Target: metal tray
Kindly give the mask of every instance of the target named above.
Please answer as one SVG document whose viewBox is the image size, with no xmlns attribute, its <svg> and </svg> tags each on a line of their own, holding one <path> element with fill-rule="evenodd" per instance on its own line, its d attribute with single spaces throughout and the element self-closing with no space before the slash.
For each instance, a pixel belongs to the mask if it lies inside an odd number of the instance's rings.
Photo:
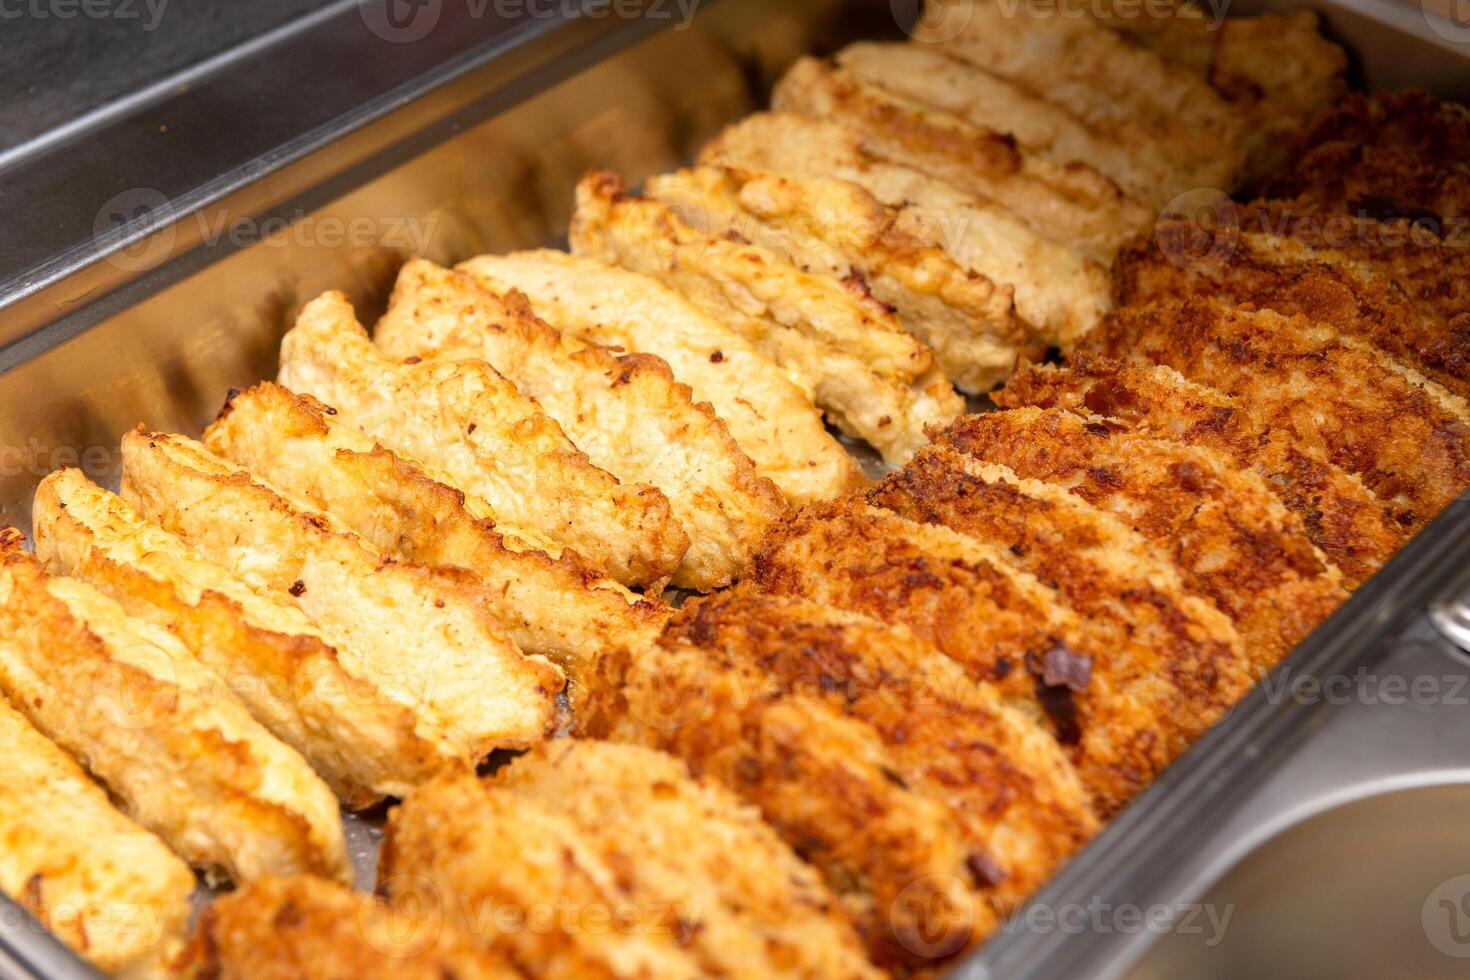
<svg viewBox="0 0 1470 980">
<path fill-rule="evenodd" d="M 794 57 L 861 37 L 900 37 L 916 1 L 752 0 L 493 4 L 435 0 L 411 8 L 435 20 L 387 20 L 383 0 L 335 0 L 66 127 L 0 154 L 0 208 L 17 219 L 0 228 L 0 521 L 26 527 L 34 484 L 54 467 L 79 464 L 101 482 L 117 480 L 119 435 L 136 423 L 197 434 L 230 387 L 273 375 L 277 343 L 299 306 L 324 288 L 344 289 L 369 319 L 381 310 L 399 263 L 411 253 L 450 263 L 480 252 L 545 245 L 563 237 L 574 179 L 593 166 L 620 170 L 633 181 L 683 162 L 723 124 L 761 105 L 775 77 Z M 1275 674 L 1171 768 L 954 975 L 1038 978 L 1389 974 L 1420 977 L 1464 976 L 1469 965 L 1470 857 L 1470 667 L 1430 625 L 1428 606 L 1470 588 L 1470 500 L 1460 500 L 1302 645 Z M 1449 97 L 1470 98 L 1470 31 L 1390 0 L 1314 4 L 1353 54 L 1356 82 L 1366 87 L 1421 84 Z M 69 977 L 93 974 L 13 905 L 0 901 L 0 977 Z M 370 884 L 375 843 L 369 823 L 348 828 L 362 884 Z M 1240 2 L 1231 14 L 1289 5 Z"/>
</svg>

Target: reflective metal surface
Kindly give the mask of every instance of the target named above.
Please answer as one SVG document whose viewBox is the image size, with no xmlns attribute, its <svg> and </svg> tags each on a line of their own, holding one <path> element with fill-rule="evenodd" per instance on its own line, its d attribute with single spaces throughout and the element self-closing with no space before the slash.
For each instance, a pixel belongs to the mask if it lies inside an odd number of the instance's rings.
<svg viewBox="0 0 1470 980">
<path fill-rule="evenodd" d="M 242 52 L 196 86 L 95 133 L 97 154 L 29 155 L 22 170 L 0 163 L 0 200 L 11 214 L 55 213 L 55 227 L 27 242 L 27 229 L 7 228 L 0 250 L 0 522 L 28 525 L 30 493 L 45 471 L 78 464 L 108 483 L 116 477 L 118 437 L 135 423 L 197 433 L 231 387 L 274 374 L 277 341 L 303 302 L 328 287 L 347 291 L 369 321 L 380 311 L 402 258 L 417 253 L 448 263 L 482 251 L 539 246 L 563 237 L 574 179 L 593 166 L 622 170 L 631 180 L 684 161 L 719 126 L 760 104 L 776 74 L 797 55 L 861 36 L 902 36 L 895 18 L 914 4 L 833 0 L 704 2 L 691 26 L 611 20 L 490 25 L 453 20 L 428 44 L 362 45 L 359 5 L 336 5 L 270 50 Z M 1466 670 L 1423 613 L 1432 601 L 1470 586 L 1470 502 L 1461 500 L 1296 651 L 1286 664 L 1130 807 L 957 976 L 974 977 L 1350 976 L 1352 964 L 1374 965 L 1365 945 L 1387 939 L 1414 945 L 1396 976 L 1446 977 L 1430 932 L 1406 925 L 1426 904 L 1427 867 L 1443 867 L 1445 880 L 1470 871 L 1462 826 L 1470 826 L 1470 708 L 1458 699 Z M 1354 48 L 1360 83 L 1424 83 L 1447 94 L 1470 94 L 1470 59 L 1393 3 L 1395 28 L 1383 26 L 1383 0 L 1327 5 L 1329 28 Z M 0 976 L 76 976 L 77 962 L 0 915 Z M 164 185 L 166 207 L 144 212 L 141 225 L 112 227 L 98 198 Z M 220 135 L 212 155 L 172 157 L 136 140 L 160 117 L 190 121 L 170 149 Z M 1235 905 L 1216 945 L 1181 927 L 1190 904 Z M 269 101 L 256 124 L 228 133 L 239 114 L 220 111 L 247 92 Z M 1118 921 L 1116 910 L 1181 910 L 1153 930 Z M 369 827 L 353 825 L 353 849 L 366 882 L 375 849 Z M 309 80 L 357 58 L 351 86 L 315 88 Z M 1359 926 L 1373 878 L 1380 883 L 1382 931 Z M 1430 684 L 1428 696 L 1390 693 L 1417 682 Z"/>
</svg>

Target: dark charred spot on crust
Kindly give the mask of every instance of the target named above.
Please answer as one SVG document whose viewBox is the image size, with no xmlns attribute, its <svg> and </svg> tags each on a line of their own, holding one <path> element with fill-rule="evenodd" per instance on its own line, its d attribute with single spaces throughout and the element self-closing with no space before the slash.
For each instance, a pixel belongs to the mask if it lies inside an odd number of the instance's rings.
<svg viewBox="0 0 1470 980">
<path fill-rule="evenodd" d="M 1101 422 L 1094 421 L 1085 423 L 1085 431 L 1092 435 L 1106 438 L 1111 435 L 1111 431 L 1109 427 Z"/>
<path fill-rule="evenodd" d="M 402 363 L 408 365 L 415 365 L 421 363 L 423 359 L 417 355 L 413 355 L 404 359 Z"/>
<path fill-rule="evenodd" d="M 620 387 L 628 384 L 636 372 L 636 366 L 624 366 L 618 373 L 612 384 L 613 387 Z"/>
<path fill-rule="evenodd" d="M 726 231 L 725 236 L 726 240 L 739 245 L 745 246 L 750 245 L 750 240 L 733 228 Z"/>
<path fill-rule="evenodd" d="M 713 363 L 720 363 L 725 360 L 725 356 L 722 351 L 717 350 L 710 354 L 709 360 Z"/>
<path fill-rule="evenodd" d="M 327 415 L 334 416 L 338 414 L 337 409 L 329 405 L 322 405 L 323 409 Z"/>
<path fill-rule="evenodd" d="M 895 770 L 887 766 L 882 766 L 881 769 L 882 774 L 886 780 L 898 788 L 906 790 L 908 786 L 907 782 L 902 775 Z"/>
<path fill-rule="evenodd" d="M 1014 669 L 1014 663 L 1008 656 L 997 656 L 992 672 L 994 680 L 999 681 L 1004 679 L 1010 675 Z"/>
<path fill-rule="evenodd" d="M 289 587 L 288 592 L 294 597 L 299 597 L 305 593 L 306 589 L 305 581 L 298 579 Z"/>
<path fill-rule="evenodd" d="M 1197 462 L 1187 460 L 1171 464 L 1170 472 L 1184 490 L 1193 493 L 1199 493 L 1206 489 L 1207 484 L 1206 475 L 1202 467 Z"/>
<path fill-rule="evenodd" d="M 1056 642 L 1053 646 L 1034 660 L 1032 671 L 1046 687 L 1062 687 L 1076 693 L 1085 693 L 1089 686 L 1093 662 L 1089 655 L 1077 653 L 1061 642 Z"/>
<path fill-rule="evenodd" d="M 978 850 L 971 853 L 966 859 L 965 864 L 977 888 L 994 888 L 1009 879 L 1009 873 L 992 857 L 987 853 Z"/>
<path fill-rule="evenodd" d="M 273 917 L 273 924 L 276 929 L 281 930 L 293 929 L 301 925 L 306 919 L 293 900 L 287 900 L 277 911 Z"/>
<path fill-rule="evenodd" d="M 471 421 L 467 426 L 466 430 L 467 434 L 473 434 L 477 429 L 477 423 Z"/>
<path fill-rule="evenodd" d="M 231 411 L 234 401 L 242 393 L 242 389 L 232 386 L 228 390 L 224 401 L 218 414 L 218 418 L 223 418 Z"/>
</svg>

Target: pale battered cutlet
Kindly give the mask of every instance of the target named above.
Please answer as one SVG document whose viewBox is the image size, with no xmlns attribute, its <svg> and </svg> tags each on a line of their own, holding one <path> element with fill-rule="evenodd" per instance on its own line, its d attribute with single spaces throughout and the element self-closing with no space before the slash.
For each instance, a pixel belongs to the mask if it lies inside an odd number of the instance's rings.
<svg viewBox="0 0 1470 980">
<path fill-rule="evenodd" d="M 689 544 L 688 536 L 674 517 L 666 497 L 654 487 L 624 484 L 591 462 L 541 408 L 482 360 L 401 362 L 385 355 L 370 341 L 344 294 L 329 291 L 306 305 L 281 344 L 278 382 L 294 392 L 315 396 L 388 449 L 437 469 L 456 487 L 487 501 L 500 528 L 536 545 L 547 538 L 588 558 L 625 585 L 652 585 L 666 580 L 678 567 Z"/>
<path fill-rule="evenodd" d="M 1027 407 L 965 417 L 933 435 L 935 441 L 980 459 L 1008 467 L 1019 476 L 1058 486 L 1111 513 L 1171 556 L 1187 589 L 1211 600 L 1234 621 L 1253 670 L 1263 676 L 1347 597 L 1339 570 L 1312 545 L 1299 518 L 1278 500 L 1264 479 L 1215 450 L 1116 427 L 1084 410 Z"/>
<path fill-rule="evenodd" d="M 1254 469 L 1301 520 L 1309 537 L 1343 572 L 1345 586 L 1352 590 L 1373 574 L 1402 546 L 1403 532 L 1384 509 L 1383 502 L 1354 475 L 1333 464 L 1319 448 L 1293 439 L 1287 431 L 1259 424 L 1244 404 L 1213 388 L 1190 381 L 1165 365 L 1079 354 L 1064 365 L 1030 365 L 1018 372 L 994 398 L 1001 407 L 1012 408 L 1028 405 L 1082 409 L 1145 432 L 1224 453 L 1241 469 Z"/>
<path fill-rule="evenodd" d="M 440 482 L 413 463 L 381 447 L 316 400 L 267 382 L 233 394 L 203 437 L 210 450 L 329 515 L 389 558 L 466 569 L 480 579 L 485 606 L 523 652 L 547 657 L 567 672 L 574 701 L 581 695 L 583 678 L 604 648 L 639 645 L 659 632 L 669 612 L 665 603 L 630 592 L 570 550 L 553 557 L 498 531 L 484 502 Z"/>
<path fill-rule="evenodd" d="M 1083 160 L 1061 164 L 1026 149 L 1006 132 L 983 128 L 950 113 L 875 85 L 859 74 L 820 59 L 806 57 L 795 62 L 772 91 L 771 109 L 835 121 L 850 129 L 873 155 L 926 172 L 978 197 L 1002 205 L 1043 236 L 1105 260 L 1152 218 L 1152 212 Z"/>
<path fill-rule="evenodd" d="M 792 503 L 834 498 L 855 488 L 863 477 L 854 460 L 828 432 L 808 392 L 739 333 L 652 278 L 593 259 L 551 250 L 535 250 L 504 255 L 481 255 L 457 266 L 488 288 L 503 293 L 516 290 L 528 296 L 537 312 L 565 334 L 593 343 L 637 353 L 655 354 L 668 362 L 678 382 L 689 385 L 696 400 L 709 403 L 745 452 L 753 459 L 760 474 L 772 480 Z"/>
<path fill-rule="evenodd" d="M 734 168 L 698 167 L 650 177 L 644 193 L 674 207 L 685 220 L 711 234 L 737 237 L 776 251 L 806 271 L 823 274 L 855 292 L 865 292 L 891 307 L 903 326 L 932 348 L 941 367 L 959 390 L 974 393 L 987 392 L 1013 371 L 1019 354 L 1037 345 L 1033 328 L 1016 314 L 1011 287 L 999 287 L 982 274 L 958 265 L 946 252 L 897 228 L 897 214 L 855 183 L 834 179 Z"/>
<path fill-rule="evenodd" d="M 346 807 L 369 808 L 389 795 L 401 795 L 446 765 L 432 742 L 417 735 L 413 713 L 385 696 L 350 651 L 338 650 L 289 599 L 254 590 L 239 578 L 193 551 L 179 538 L 147 521 L 121 498 L 91 483 L 79 470 L 67 469 L 50 474 L 36 490 L 33 513 L 36 554 L 51 571 L 88 581 L 116 599 L 131 614 L 174 632 L 200 661 L 223 677 L 266 678 L 268 683 L 240 683 L 233 687 L 250 712 L 277 736 L 302 753 Z"/>
<path fill-rule="evenodd" d="M 1295 211 L 1350 213 L 1381 221 L 1402 218 L 1418 221 L 1440 234 L 1465 233 L 1470 214 L 1470 110 L 1454 103 L 1442 102 L 1420 89 L 1375 93 L 1353 93 L 1317 115 L 1301 135 L 1292 156 L 1262 187 L 1259 194 Z"/>
<path fill-rule="evenodd" d="M 856 42 L 833 55 L 836 64 L 886 91 L 936 108 L 979 127 L 1009 134 L 1019 146 L 1063 166 L 1081 160 L 1114 181 L 1130 195 L 1156 209 L 1184 191 L 1208 184 L 1209 173 L 1187 173 L 1172 165 L 1164 146 L 1143 129 L 1128 125 L 1096 126 L 1087 123 L 1064 107 L 1047 100 L 1001 76 L 922 44 Z"/>
<path fill-rule="evenodd" d="M 361 980 L 391 976 L 405 980 L 516 980 L 528 976 L 499 951 L 476 946 L 463 928 L 446 918 L 441 904 L 399 911 L 380 899 L 308 875 L 261 879 L 216 900 L 203 910 L 189 947 L 171 968 L 170 975 L 186 980 Z"/>
<path fill-rule="evenodd" d="M 721 587 L 744 575 L 752 552 L 767 527 L 785 508 L 776 486 L 756 473 L 755 466 L 710 407 L 696 403 L 689 388 L 676 380 L 667 363 L 653 355 L 624 354 L 568 337 L 538 317 L 521 292 L 492 293 L 467 274 L 415 258 L 401 268 L 388 309 L 375 327 L 374 341 L 389 357 L 445 360 L 482 359 L 538 404 L 595 464 L 628 484 L 655 486 L 668 498 L 673 514 L 689 536 L 689 545 L 671 583 L 701 592 Z"/>
<path fill-rule="evenodd" d="M 559 740 L 518 758 L 484 781 L 466 777 L 434 781 L 410 796 L 390 817 L 380 860 L 385 892 L 394 905 L 439 908 L 488 950 L 505 949 L 534 976 L 547 980 L 689 978 L 716 976 L 878 978 L 837 900 L 814 869 L 802 863 L 753 808 L 711 780 L 693 778 L 682 760 L 645 747 L 585 740 Z M 493 922 L 523 922 L 522 928 L 497 929 Z"/>
<path fill-rule="evenodd" d="M 1117 35 L 1091 16 L 1058 16 L 1028 7 L 1011 7 L 1000 0 L 929 0 L 914 36 L 916 42 L 978 65 L 1063 106 L 1090 124 L 1104 126 L 1124 124 L 1141 128 L 1166 145 L 1177 167 L 1210 176 L 1201 186 L 1229 190 L 1244 160 L 1241 138 L 1245 119 L 1202 78 Z"/>
<path fill-rule="evenodd" d="M 1470 406 L 1438 385 L 1361 342 L 1341 336 L 1335 328 L 1299 317 L 1287 318 L 1273 312 L 1238 309 L 1201 299 L 1183 303 L 1159 303 L 1119 310 L 1087 346 L 1097 352 L 1152 359 L 1236 397 L 1257 423 L 1280 428 L 1294 439 L 1325 453 L 1332 462 L 1355 474 L 1389 506 L 1406 532 L 1417 531 L 1470 485 Z"/>
<path fill-rule="evenodd" d="M 888 461 L 900 465 L 924 440 L 923 425 L 957 417 L 964 403 L 935 363 L 932 351 L 901 327 L 889 308 L 869 296 L 857 294 L 824 277 L 807 273 L 771 250 L 706 234 L 680 218 L 674 209 L 659 201 L 625 195 L 620 177 L 596 171 L 578 183 L 570 240 L 574 252 L 656 277 L 741 332 L 787 371 L 801 378 L 834 424 L 851 436 L 867 441 Z"/>
<path fill-rule="evenodd" d="M 821 869 L 857 920 L 878 964 L 906 968 L 933 966 L 994 930 L 997 921 L 1088 839 L 1098 826 L 1082 786 L 1055 740 L 1026 716 L 1007 707 L 995 687 L 967 680 L 959 666 L 902 628 L 800 599 L 735 590 L 686 605 L 659 643 L 621 665 L 606 661 L 608 684 L 595 695 L 596 708 L 583 719 L 593 734 L 666 749 L 686 759 L 695 771 L 718 778 L 753 803 L 802 855 Z"/>
<path fill-rule="evenodd" d="M 145 976 L 182 943 L 196 879 L 187 865 L 172 853 L 163 841 L 115 809 L 105 790 L 90 779 L 81 766 L 0 698 L 0 742 L 6 750 L 7 776 L 0 788 L 0 888 L 71 948 L 108 975 Z"/>
<path fill-rule="evenodd" d="M 562 671 L 544 657 L 523 654 L 491 615 L 483 583 L 467 570 L 395 560 L 383 555 L 326 513 L 290 496 L 189 439 L 139 430 L 124 435 L 121 496 L 144 517 L 174 534 L 207 559 L 228 568 L 250 586 L 295 604 L 387 698 L 413 712 L 416 734 L 430 742 L 448 767 L 471 768 L 495 748 L 525 747 L 550 735 L 558 721 L 557 694 L 566 683 Z"/>
<path fill-rule="evenodd" d="M 971 269 L 1002 286 L 1011 286 L 1018 314 L 1036 329 L 1040 341 L 1068 350 L 1099 322 L 1109 305 L 1107 269 L 1103 264 L 1075 249 L 1041 236 L 1004 207 L 982 199 L 928 173 L 875 156 L 851 130 L 835 122 L 793 113 L 755 113 L 721 131 L 700 153 L 700 164 L 838 179 L 854 183 L 896 211 L 896 228 L 934 247 L 942 248 L 960 268 Z"/>
<path fill-rule="evenodd" d="M 1247 226 L 1231 236 L 1229 249 L 1210 248 L 1202 239 L 1212 231 L 1189 220 L 1159 221 L 1152 236 L 1142 236 L 1120 254 L 1114 266 L 1114 297 L 1120 306 L 1205 296 L 1323 322 L 1389 353 L 1461 397 L 1470 396 L 1470 309 L 1446 319 L 1441 311 L 1418 299 L 1393 276 L 1392 266 L 1349 250 L 1310 247 L 1290 237 L 1255 230 Z"/>
<path fill-rule="evenodd" d="M 298 753 L 269 734 L 229 691 L 229 682 L 204 667 L 171 633 L 128 615 L 117 602 L 83 581 L 48 574 L 37 559 L 21 550 L 21 536 L 11 528 L 0 530 L 0 693 L 38 729 L 81 762 L 131 817 L 165 840 L 176 853 L 215 880 L 246 881 L 268 874 L 307 872 L 346 881 L 351 876 L 336 798 Z"/>
<path fill-rule="evenodd" d="M 1107 659 L 1099 664 L 1078 663 L 1075 678 L 1088 686 L 1088 695 L 1074 699 L 1079 737 L 1072 753 L 1103 814 L 1117 810 L 1236 702 L 1256 679 L 1232 622 L 1207 600 L 1187 590 L 1172 562 L 1125 524 L 1062 489 L 1034 480 L 1023 480 L 1004 467 L 983 463 L 943 445 L 921 451 L 904 469 L 887 477 L 866 495 L 867 501 L 920 523 L 944 525 L 960 533 L 1008 550 L 1017 564 L 1057 590 L 1077 614 L 1093 655 Z"/>
</svg>

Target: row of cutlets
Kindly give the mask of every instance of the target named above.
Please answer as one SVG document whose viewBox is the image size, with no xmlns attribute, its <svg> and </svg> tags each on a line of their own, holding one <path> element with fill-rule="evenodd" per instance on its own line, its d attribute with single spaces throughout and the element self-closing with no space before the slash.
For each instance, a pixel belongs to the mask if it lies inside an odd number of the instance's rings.
<svg viewBox="0 0 1470 980">
<path fill-rule="evenodd" d="M 873 446 L 888 464 L 900 465 L 925 444 L 924 427 L 954 420 L 963 407 L 956 393 L 981 394 L 1003 382 L 1021 361 L 1053 348 L 1070 352 L 1112 308 L 1107 263 L 1173 199 L 1213 188 L 1216 198 L 1268 167 L 1290 130 L 1342 92 L 1343 52 L 1320 37 L 1312 13 L 1230 20 L 1221 29 L 1180 9 L 1159 31 L 1128 18 L 1047 16 L 990 1 L 930 3 L 911 42 L 855 44 L 826 59 L 801 58 L 776 85 L 771 108 L 729 127 L 704 148 L 696 167 L 651 177 L 637 197 L 613 174 L 590 174 L 578 187 L 569 240 L 575 259 L 546 253 L 476 259 L 463 270 L 496 289 L 519 289 L 555 324 L 558 304 L 579 305 L 588 258 L 656 282 L 726 325 L 794 380 L 839 431 Z"/>
<path fill-rule="evenodd" d="M 390 815 L 384 837 L 376 896 L 356 894 L 318 878 L 300 876 L 256 882 L 208 908 L 174 975 L 204 978 L 390 976 L 652 980 L 708 977 L 879 978 L 841 904 L 818 872 L 800 859 L 754 808 L 709 777 L 695 777 L 681 760 L 649 748 L 568 738 L 544 744 L 483 779 L 468 775 L 437 778 L 419 789 Z"/>
<path fill-rule="evenodd" d="M 102 967 L 126 972 L 178 941 L 194 867 L 251 885 L 207 915 L 181 969 L 211 976 L 260 976 L 265 934 L 307 975 L 406 968 L 491 976 L 847 975 L 928 970 L 979 940 L 1431 513 L 1460 474 L 1403 451 L 1426 428 L 1379 421 L 1367 463 L 1299 435 L 1257 366 L 1220 390 L 1100 357 L 1023 373 L 1004 396 L 1036 407 L 959 422 L 959 394 L 986 392 L 1043 349 L 1116 343 L 1129 312 L 1087 341 L 1112 304 L 1104 264 L 1122 249 L 1139 289 L 1154 288 L 1132 234 L 1177 192 L 1250 176 L 1278 133 L 1340 85 L 1341 59 L 1306 16 L 1239 22 L 1203 57 L 1196 23 L 1120 32 L 1118 23 L 1004 16 L 978 2 L 955 31 L 933 10 L 915 43 L 859 46 L 792 68 L 767 112 L 722 133 L 694 169 L 654 178 L 636 199 L 605 173 L 580 184 L 568 253 L 481 256 L 454 270 L 409 263 L 372 340 L 337 293 L 310 303 L 283 345 L 279 380 L 235 395 L 201 441 L 139 430 L 125 438 L 119 496 L 70 471 L 47 478 L 35 500 L 36 557 L 5 539 L 0 689 L 18 711 L 4 715 L 65 820 L 39 821 L 32 800 L 0 798 L 18 844 L 0 882 Z M 348 894 L 337 801 L 355 809 L 408 793 L 391 824 L 378 900 Z M 862 481 L 822 418 L 906 468 L 861 498 L 832 503 Z M 1404 337 L 1431 378 L 1456 369 L 1431 319 L 1367 329 L 1365 343 Z M 581 731 L 682 756 L 593 742 L 540 744 L 562 721 L 556 696 L 569 681 Z M 706 592 L 755 571 L 749 585 L 671 613 L 655 596 L 664 583 Z M 485 784 L 471 774 L 490 750 L 542 745 Z M 1289 79 L 1260 50 L 1263 37 L 1311 58 Z M 401 916 L 432 906 L 428 931 L 402 939 Z M 117 846 L 100 856 L 76 844 L 78 826 Z M 809 505 L 763 545 L 786 502 Z M 1375 389 L 1401 415 L 1413 392 Z M 1354 255 L 1332 266 L 1357 277 L 1370 258 Z"/>
</svg>

